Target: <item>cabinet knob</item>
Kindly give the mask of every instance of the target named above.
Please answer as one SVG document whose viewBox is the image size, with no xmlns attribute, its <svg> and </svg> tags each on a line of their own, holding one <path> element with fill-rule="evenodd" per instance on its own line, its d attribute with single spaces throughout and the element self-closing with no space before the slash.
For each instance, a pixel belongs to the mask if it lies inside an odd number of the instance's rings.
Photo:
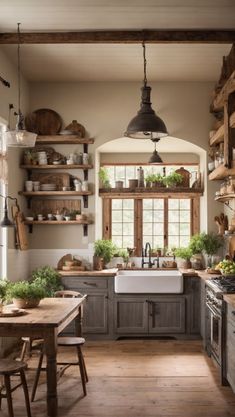
<svg viewBox="0 0 235 417">
<path fill-rule="evenodd" d="M 235 315 L 235 311 L 232 311 L 232 314 Z"/>
</svg>

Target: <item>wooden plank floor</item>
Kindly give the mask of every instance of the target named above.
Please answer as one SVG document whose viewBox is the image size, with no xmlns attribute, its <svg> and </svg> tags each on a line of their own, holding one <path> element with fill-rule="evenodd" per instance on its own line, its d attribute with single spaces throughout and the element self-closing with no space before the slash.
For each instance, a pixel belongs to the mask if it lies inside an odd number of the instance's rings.
<svg viewBox="0 0 235 417">
<path fill-rule="evenodd" d="M 87 386 L 88 394 L 84 399 L 77 366 L 70 368 L 60 380 L 58 385 L 59 403 L 59 417 L 70 417 L 220 417 L 235 416 L 235 395 L 229 387 L 220 387 L 217 369 L 203 352 L 200 341 L 176 341 L 132 340 L 130 341 L 93 342 L 87 342 L 84 351 L 89 377 L 89 382 Z M 32 417 L 46 417 L 46 397 L 45 374 L 43 371 L 35 401 L 32 405 Z M 23 397 L 20 387 L 13 395 L 14 399 L 15 417 L 25 417 Z M 34 373 L 35 357 L 29 361 L 30 368 L 27 374 L 30 390 Z M 7 417 L 6 400 L 2 400 L 1 417 Z M 64 353 L 60 352 L 60 359 L 64 358 Z M 68 353 L 72 358 L 73 352 Z"/>
</svg>

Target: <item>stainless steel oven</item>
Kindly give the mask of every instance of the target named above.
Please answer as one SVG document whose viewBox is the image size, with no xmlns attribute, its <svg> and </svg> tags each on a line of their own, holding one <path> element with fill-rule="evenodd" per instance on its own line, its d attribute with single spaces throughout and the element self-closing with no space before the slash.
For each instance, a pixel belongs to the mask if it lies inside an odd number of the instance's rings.
<svg viewBox="0 0 235 417">
<path fill-rule="evenodd" d="M 206 305 L 208 309 L 208 317 L 210 333 L 210 354 L 215 360 L 219 366 L 221 366 L 222 360 L 221 356 L 222 346 L 222 299 L 218 299 L 212 291 L 207 287 L 206 300 Z"/>
</svg>

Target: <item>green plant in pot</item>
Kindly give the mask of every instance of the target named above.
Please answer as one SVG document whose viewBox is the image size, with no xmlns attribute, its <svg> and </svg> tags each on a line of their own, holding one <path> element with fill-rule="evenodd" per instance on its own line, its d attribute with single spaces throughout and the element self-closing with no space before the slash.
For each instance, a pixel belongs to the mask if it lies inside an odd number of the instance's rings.
<svg viewBox="0 0 235 417">
<path fill-rule="evenodd" d="M 223 245 L 224 241 L 223 242 L 223 237 L 212 232 L 211 232 L 207 234 L 204 234 L 203 240 L 204 246 L 204 251 L 207 255 L 207 261 L 208 267 L 212 267 L 212 261 L 213 255 L 216 255 L 218 251 Z"/>
<path fill-rule="evenodd" d="M 188 247 L 182 247 L 180 248 L 176 248 L 174 251 L 174 255 L 182 260 L 184 260 L 180 263 L 180 267 L 187 269 L 190 269 L 192 265 L 190 260 L 192 256 L 192 250 Z"/>
<path fill-rule="evenodd" d="M 181 184 L 183 180 L 183 179 L 182 175 L 177 173 L 175 171 L 171 173 L 170 174 L 163 178 L 163 182 L 166 186 L 170 188 L 175 187 Z"/>
<path fill-rule="evenodd" d="M 9 283 L 9 281 L 2 279 L 0 279 L 0 313 L 2 312 L 4 304 L 5 299 L 6 301 L 7 287 Z"/>
<path fill-rule="evenodd" d="M 123 259 L 123 261 L 125 264 L 124 266 L 128 264 L 129 258 L 130 257 L 128 252 L 127 249 L 119 249 L 115 252 L 114 257 L 118 257 Z"/>
<path fill-rule="evenodd" d="M 101 167 L 99 170 L 98 175 L 101 182 L 102 183 L 102 187 L 105 188 L 111 188 L 110 181 L 107 169 L 105 167 Z"/>
<path fill-rule="evenodd" d="M 152 187 L 155 188 L 163 187 L 165 186 L 164 182 L 164 178 L 161 174 L 157 173 L 159 174 L 154 174 L 154 177 L 152 183 Z"/>
<path fill-rule="evenodd" d="M 153 183 L 155 178 L 155 174 L 149 174 L 145 176 L 146 188 L 150 188 L 151 187 Z"/>
<path fill-rule="evenodd" d="M 111 261 L 117 251 L 116 247 L 111 240 L 101 239 L 99 239 L 94 242 L 94 259 L 93 257 L 94 263 L 94 269 L 96 270 L 100 270 L 104 269 L 105 265 Z"/>
<path fill-rule="evenodd" d="M 53 297 L 56 291 L 62 290 L 63 288 L 61 281 L 60 275 L 58 273 L 55 269 L 49 266 L 44 266 L 33 271 L 32 274 L 32 283 L 39 286 L 40 287 L 45 291 L 45 296 L 48 297 Z"/>
<path fill-rule="evenodd" d="M 15 306 L 19 308 L 29 308 L 38 307 L 40 300 L 44 298 L 46 294 L 44 289 L 40 286 L 33 282 L 27 281 L 17 281 L 8 285 L 7 289 L 7 293 L 6 295 L 8 300 L 12 300 Z"/>
</svg>

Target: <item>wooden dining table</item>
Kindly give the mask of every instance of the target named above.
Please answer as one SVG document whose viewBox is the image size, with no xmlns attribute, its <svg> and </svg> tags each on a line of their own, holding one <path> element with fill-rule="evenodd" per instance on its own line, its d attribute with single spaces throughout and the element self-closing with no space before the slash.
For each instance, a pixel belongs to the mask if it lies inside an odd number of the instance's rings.
<svg viewBox="0 0 235 417">
<path fill-rule="evenodd" d="M 56 363 L 57 351 L 57 335 L 75 318 L 75 330 L 76 336 L 82 335 L 82 306 L 87 296 L 79 298 L 46 298 L 42 300 L 37 308 L 27 309 L 24 315 L 13 317 L 0 317 L 0 337 L 21 337 L 44 338 L 44 343 L 45 353 L 47 361 L 46 369 L 47 375 L 47 412 L 48 416 L 53 417 L 57 416 L 58 410 L 57 383 L 57 367 Z"/>
</svg>

